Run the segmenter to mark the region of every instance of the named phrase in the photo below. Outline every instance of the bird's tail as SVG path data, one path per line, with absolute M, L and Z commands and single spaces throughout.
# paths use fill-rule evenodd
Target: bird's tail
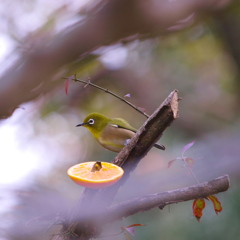
M 154 146 L 155 147 L 159 149 L 164 150 L 166 149 L 165 146 L 164 146 L 160 144 L 155 143 Z

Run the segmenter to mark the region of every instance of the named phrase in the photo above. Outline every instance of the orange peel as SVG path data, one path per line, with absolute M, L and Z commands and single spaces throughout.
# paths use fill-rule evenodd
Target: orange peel
M 92 171 L 93 167 L 96 163 L 97 162 L 85 162 L 73 166 L 69 168 L 67 172 L 69 177 L 77 184 L 87 188 L 97 189 L 104 188 L 108 187 L 114 184 L 123 176 L 124 172 L 122 168 L 114 164 L 106 162 L 101 162 L 101 168 L 98 170 Z

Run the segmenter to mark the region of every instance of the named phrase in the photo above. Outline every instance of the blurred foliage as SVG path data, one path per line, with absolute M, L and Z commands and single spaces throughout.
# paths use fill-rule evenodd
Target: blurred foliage
M 70 76 L 76 73 L 78 78 L 90 81 L 121 96 L 131 94 L 130 102 L 145 109 L 150 115 L 173 89 L 179 89 L 179 94 L 183 99 L 180 103 L 180 117 L 166 131 L 160 142 L 167 147 L 166 151 L 151 150 L 130 178 L 126 189 L 122 188 L 115 201 L 119 201 L 145 194 L 195 184 L 193 177 L 187 174 L 187 169 L 183 168 L 181 163 L 176 164 L 167 171 L 167 162 L 181 155 L 181 148 L 190 141 L 196 140 L 195 146 L 188 152 L 189 156 L 196 160 L 193 169 L 200 181 L 205 181 L 224 173 L 230 174 L 232 182 L 232 188 L 227 192 L 219 195 L 224 211 L 217 217 L 211 207 L 206 208 L 199 224 L 192 215 L 190 202 L 182 203 L 161 210 L 155 209 L 145 213 L 138 214 L 119 223 L 107 227 L 118 232 L 120 224 L 126 226 L 136 223 L 146 224 L 146 227 L 136 228 L 136 239 L 213 239 L 235 239 L 240 234 L 239 203 L 239 144 L 240 140 L 239 109 L 239 98 L 236 86 L 237 68 L 231 55 L 217 31 L 217 27 L 209 16 L 205 21 L 199 22 L 187 30 L 169 35 L 143 41 L 136 40 L 128 44 L 106 47 L 84 59 L 75 62 L 64 69 L 62 77 Z M 86 129 L 76 129 L 75 126 L 83 120 L 85 116 L 91 112 L 99 112 L 110 117 L 123 117 L 136 127 L 140 127 L 145 120 L 145 118 L 125 104 L 106 93 L 77 82 L 71 82 L 68 96 L 64 94 L 64 80 L 59 79 L 59 87 L 26 106 L 24 110 L 19 109 L 17 114 L 21 111 L 18 121 L 18 133 L 16 137 L 23 146 L 31 145 L 35 154 L 42 156 L 42 162 L 36 170 L 26 191 L 30 196 L 24 205 L 20 204 L 13 210 L 16 215 L 12 214 L 12 209 L 4 218 L 11 216 L 11 227 L 15 227 L 21 218 L 27 221 L 31 220 L 32 215 L 41 215 L 39 210 L 30 215 L 31 208 L 36 210 L 40 205 L 45 211 L 61 199 L 65 204 L 56 206 L 57 210 L 72 204 L 78 200 L 82 189 L 77 186 L 67 177 L 66 172 L 69 167 L 79 162 L 96 160 L 103 161 L 111 161 L 117 154 L 107 151 L 98 145 Z M 36 191 L 43 199 L 37 204 L 31 197 L 37 198 Z M 19 199 L 23 199 L 22 192 L 17 191 L 17 185 L 15 190 Z M 120 48 L 127 54 L 121 55 L 115 53 Z M 19 235 L 11 239 L 27 239 Z M 107 54 L 108 62 L 102 60 Z M 115 239 L 125 239 L 122 235 Z M 35 141 L 39 145 L 32 145 Z

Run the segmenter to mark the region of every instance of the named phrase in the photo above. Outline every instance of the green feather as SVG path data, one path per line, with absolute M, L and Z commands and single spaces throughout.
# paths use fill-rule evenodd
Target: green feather
M 133 128 L 128 122 L 123 119 L 119 118 L 112 118 L 114 119 L 110 119 L 109 124 L 116 125 L 120 128 L 126 129 L 136 133 L 137 131 L 137 129 Z

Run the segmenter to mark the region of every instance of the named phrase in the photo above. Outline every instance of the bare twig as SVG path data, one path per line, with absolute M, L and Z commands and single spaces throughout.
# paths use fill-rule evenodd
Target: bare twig
M 91 86 L 102 91 L 111 95 L 122 101 L 133 108 L 134 109 L 145 116 L 145 117 L 149 118 L 149 115 L 147 114 L 143 111 L 142 111 L 136 106 L 130 102 L 114 93 L 111 91 L 109 91 L 109 90 L 92 83 L 91 83 L 90 79 L 87 81 L 81 80 L 76 78 L 76 76 L 74 76 L 71 80 L 76 82 L 80 82 L 86 84 L 84 87 Z M 63 77 L 63 79 L 69 79 L 69 77 Z
M 192 169 L 192 168 L 186 160 L 186 157 L 183 157 L 182 155 L 181 159 L 185 164 L 187 167 L 189 171 L 196 181 L 198 185 L 199 184 L 200 184 L 199 180 L 197 179 L 196 175 Z

